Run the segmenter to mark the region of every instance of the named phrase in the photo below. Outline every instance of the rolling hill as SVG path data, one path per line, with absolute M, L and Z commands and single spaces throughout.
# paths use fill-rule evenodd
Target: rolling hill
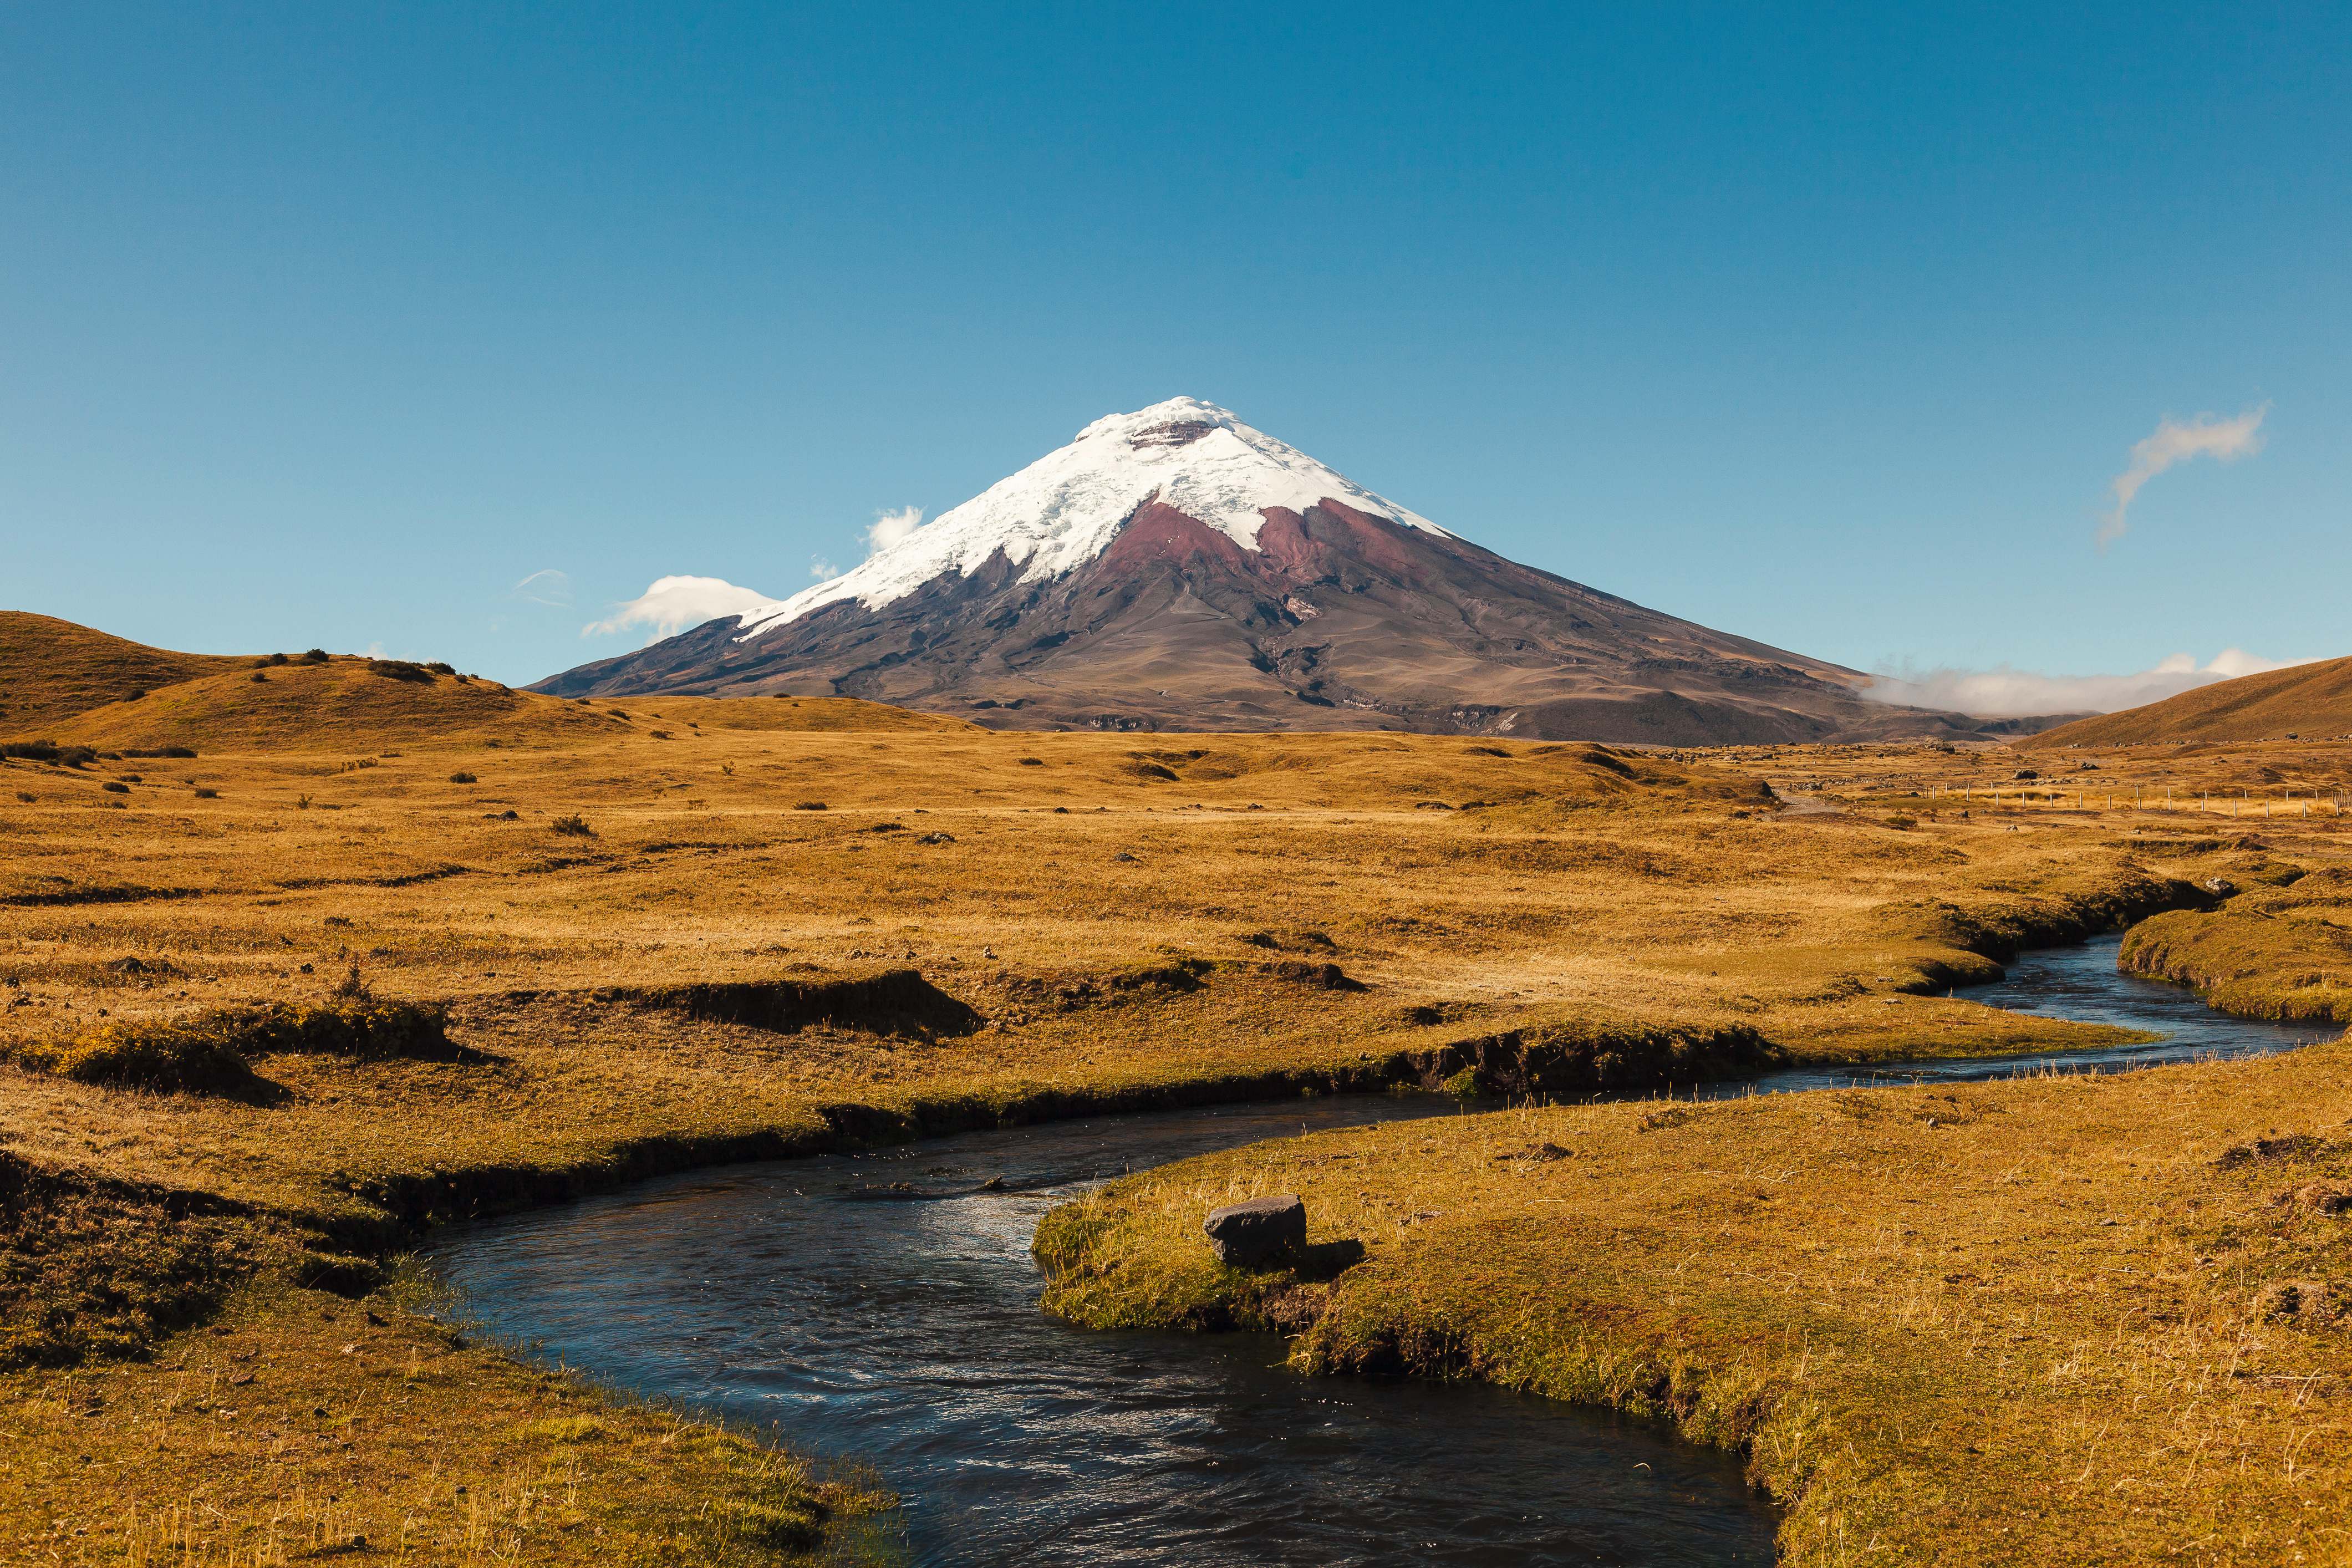
M 47 738 L 39 732 L 75 714 L 140 693 L 248 666 L 251 659 L 182 653 L 150 647 L 52 616 L 19 611 L 0 611 L 0 672 L 5 672 L 5 689 L 0 689 L 0 735 L 21 739 Z
M 316 662 L 285 656 L 201 656 L 154 648 L 60 619 L 21 612 L 0 612 L 0 668 L 8 674 L 7 695 L 0 700 L 0 740 L 48 740 L 110 750 L 362 751 L 391 744 L 569 743 L 674 723 L 688 728 L 798 731 L 971 730 L 964 721 L 850 699 L 738 700 L 672 697 L 619 712 L 404 661 L 335 655 Z
M 2352 735 L 2352 657 L 2240 678 L 2201 687 L 2157 703 L 2073 722 L 2014 742 L 2022 749 L 2179 742 L 2231 742 L 2295 737 L 2305 739 Z
M 210 675 L 151 692 L 137 700 L 103 704 L 53 726 L 56 740 L 110 749 L 185 746 L 203 751 L 364 750 L 386 744 L 563 742 L 618 728 L 622 722 L 582 705 L 517 691 L 486 679 L 436 674 L 413 664 L 339 656 L 316 665 L 240 660 L 234 672 Z

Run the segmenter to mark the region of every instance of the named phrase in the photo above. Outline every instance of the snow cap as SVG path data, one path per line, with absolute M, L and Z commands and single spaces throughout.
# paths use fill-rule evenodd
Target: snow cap
M 1001 549 L 1030 582 L 1059 576 L 1099 556 L 1139 507 L 1153 498 L 1255 551 L 1265 509 L 1305 510 L 1326 499 L 1439 535 L 1446 531 L 1236 418 L 1230 411 L 1198 399 L 1179 396 L 1135 412 L 1107 416 L 1085 427 L 1072 442 L 996 484 L 844 574 L 785 599 L 751 607 L 740 619 L 740 641 L 784 625 L 826 605 L 854 598 L 869 609 L 887 605 L 950 572 L 967 575 Z

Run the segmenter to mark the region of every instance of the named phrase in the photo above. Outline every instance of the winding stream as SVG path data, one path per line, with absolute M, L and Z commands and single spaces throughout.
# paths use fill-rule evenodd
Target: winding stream
M 1799 1090 L 1870 1083 L 1982 1080 L 2051 1072 L 2113 1072 L 2171 1062 L 2227 1059 L 2271 1054 L 2334 1037 L 2343 1032 L 2335 1026 L 2242 1019 L 2213 1011 L 2189 988 L 2119 973 L 2116 966 L 2123 933 L 2114 931 L 2073 947 L 2037 950 L 2019 956 L 2000 983 L 1969 988 L 1969 999 L 2001 1008 L 2159 1033 L 2166 1037 L 2154 1042 L 2108 1047 L 1887 1064 L 1871 1068 L 1805 1068 L 1775 1073 L 1745 1082 L 1701 1086 L 1700 1096 Z
M 868 1458 L 905 1501 L 885 1528 L 908 1561 L 929 1564 L 1726 1564 L 1771 1562 L 1774 1512 L 1743 1485 L 1736 1461 L 1642 1424 L 1486 1386 L 1292 1376 L 1271 1337 L 1079 1331 L 1040 1314 L 1028 1241 L 1039 1215 L 1085 1183 L 1198 1153 L 1313 1129 L 1454 1112 L 1449 1100 L 1394 1096 L 1197 1110 L 977 1133 L 858 1156 L 824 1156 L 663 1180 L 568 1207 L 465 1227 L 440 1237 L 436 1262 L 484 1330 L 644 1394 L 667 1396 L 765 1426 L 803 1450 Z M 1876 1069 L 1874 1079 L 1954 1079 L 2279 1051 L 2335 1031 L 2247 1023 L 2210 1012 L 2184 991 L 2116 975 L 2110 940 L 2022 957 L 2004 983 L 1970 993 L 1995 1005 L 2174 1033 L 2158 1046 Z M 1857 1081 L 1851 1070 L 1777 1074 L 1738 1089 L 1797 1089 Z

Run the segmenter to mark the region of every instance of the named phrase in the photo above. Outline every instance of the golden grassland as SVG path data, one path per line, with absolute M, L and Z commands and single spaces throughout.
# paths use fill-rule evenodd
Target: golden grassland
M 1477 1377 L 1653 1416 L 1745 1455 L 1752 1479 L 1788 1506 L 1781 1549 L 1790 1563 L 2352 1563 L 2352 1039 L 2265 1060 L 1947 1087 L 1875 1088 L 1719 1101 L 1538 1107 L 1284 1141 L 1144 1173 L 1050 1215 L 1038 1235 L 1049 1309 L 1089 1326 L 1252 1327 L 1287 1333 L 1297 1369 Z M 2157 914 L 2126 939 L 2126 966 L 2204 987 L 2217 1005 L 2254 1016 L 2345 1022 L 2343 943 L 2352 879 L 2334 815 L 2281 810 L 2261 837 L 2173 838 L 2172 848 L 2238 849 L 2217 909 Z M 1199 1232 L 1209 1208 L 1277 1191 L 1300 1194 L 1311 1217 L 1307 1262 L 1265 1272 L 1220 1268 Z M 2341 784 L 2343 750 L 2266 748 L 2204 758 L 2210 784 L 2284 776 L 2305 788 Z M 2076 811 L 2073 789 L 2011 778 L 2004 787 L 2050 796 L 1989 814 L 2025 836 Z M 2090 818 L 2111 824 L 2105 788 L 2177 776 L 2184 760 L 2168 751 L 2161 765 L 2105 753 Z M 1832 796 L 1895 785 L 1850 753 L 1823 763 Z M 2132 813 L 2126 843 L 2142 847 L 2185 815 Z
M 341 660 L 217 673 L 46 727 L 40 737 L 118 753 L 0 766 L 0 1183 L 10 1234 L 0 1305 L 13 1464 L 0 1477 L 0 1544 L 20 1554 L 97 1563 L 183 1549 L 262 1561 L 361 1535 L 436 1559 L 657 1561 L 800 1552 L 873 1504 L 747 1437 L 648 1411 L 450 1340 L 401 1288 L 395 1255 L 430 1225 L 590 1191 L 663 1170 L 1108 1107 L 1418 1083 L 1570 1098 L 1789 1063 L 2007 1054 L 2134 1037 L 1989 1009 L 1951 992 L 2011 950 L 2167 909 L 2221 912 L 2345 858 L 2332 817 L 2231 821 L 2016 795 L 2016 754 L 1901 747 L 1633 754 L 1585 746 L 1367 734 L 1191 737 L 991 733 L 947 721 L 813 699 L 574 703 Z M 1737 1106 L 1642 1133 L 1633 1107 L 1561 1110 L 1560 1142 L 1619 1135 L 1652 1163 L 1573 1159 L 1579 1201 L 1648 1215 L 1666 1167 L 1704 1217 L 1738 1137 L 1790 1167 L 1828 1154 L 1785 1110 Z M 1912 1195 L 1951 1208 L 1927 1153 L 1973 1146 L 1903 1111 L 1853 1117 L 1820 1103 L 1863 1170 L 1879 1136 L 1925 1139 L 1882 1192 L 1846 1189 L 1815 1237 L 1790 1197 L 1741 1257 L 1793 1269 Z M 2341 751 L 2277 746 L 2164 763 L 2214 787 L 2342 781 Z M 1738 1292 L 1709 1296 L 1716 1220 L 1645 1220 L 1696 1315 L 1736 1327 Z M 2105 1090 L 2018 1086 L 2019 1111 L 1964 1124 L 2091 1139 Z M 2208 1142 L 2252 1135 L 2219 1071 L 2171 1111 Z M 1576 1331 L 1634 1367 L 1680 1321 L 1600 1316 Z M 1406 1287 L 1400 1259 L 1453 1231 L 1433 1221 L 1345 1278 L 1343 1294 Z M 1864 1479 L 1811 1468 L 1805 1496 L 1869 1502 Z M 1497 1204 L 1538 1191 L 1491 1160 L 1474 1166 Z M 1470 1138 L 1479 1117 L 1433 1137 L 1431 1184 Z M 1849 1364 L 1907 1376 L 1885 1345 L 1855 1339 Z M 2088 1278 L 2069 1234 L 2050 1230 L 2049 1256 Z M 2129 784 L 2138 762 L 2102 756 L 2101 784 Z M 1942 794 L 2000 783 L 2000 807 Z M 2304 924 L 2339 919 L 2315 896 L 2294 905 Z

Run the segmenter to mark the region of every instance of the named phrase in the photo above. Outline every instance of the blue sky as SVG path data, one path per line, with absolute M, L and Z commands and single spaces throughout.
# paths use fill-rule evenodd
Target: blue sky
M 705 574 L 787 595 L 821 558 L 847 565 L 878 510 L 944 510 L 1109 413 L 1185 393 L 1210 399 L 1448 527 L 1514 556 L 1690 618 L 1858 667 L 2121 673 L 2233 647 L 2275 659 L 2351 654 L 2352 11 L 2329 6 L 1902 7 L 1125 6 L 84 5 L 0 7 L 0 602 L 193 650 L 375 647 L 522 681 L 642 640 L 580 630 L 665 573 Z M 2258 452 L 2184 461 L 2146 482 L 2121 540 L 2096 546 L 2113 483 L 2162 422 L 2259 412 Z

